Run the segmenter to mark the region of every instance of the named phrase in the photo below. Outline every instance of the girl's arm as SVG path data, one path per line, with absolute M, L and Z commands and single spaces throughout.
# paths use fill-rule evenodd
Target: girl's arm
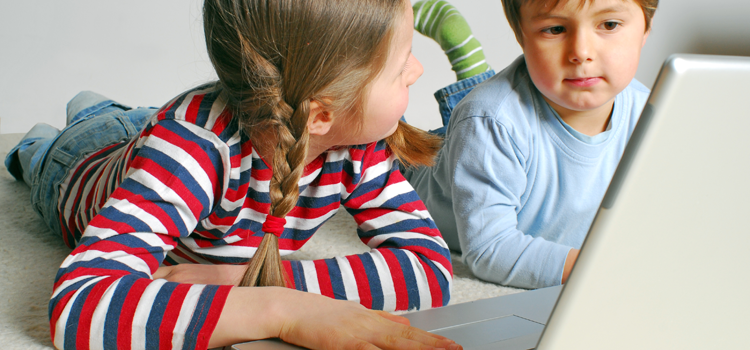
M 164 237 L 156 234 L 134 233 L 117 235 L 111 240 L 85 240 L 64 263 L 61 270 L 71 270 L 58 278 L 52 304 L 52 335 L 55 346 L 61 349 L 100 347 L 110 344 L 116 348 L 168 349 L 173 348 L 202 348 L 227 345 L 243 341 L 275 337 L 310 348 L 341 349 L 428 349 L 433 348 L 460 349 L 453 341 L 408 326 L 407 319 L 381 312 L 370 311 L 358 304 L 289 289 L 273 287 L 256 288 L 174 283 L 162 279 L 152 280 L 139 271 L 153 269 L 152 256 L 159 253 L 159 245 L 132 249 L 132 254 L 111 251 L 106 254 L 107 246 L 129 251 L 127 240 L 157 242 Z M 133 271 L 112 271 L 106 265 L 125 264 Z
M 370 343 L 383 348 L 431 346 L 449 347 L 452 342 L 403 325 L 402 319 L 369 311 L 354 303 L 337 301 L 284 288 L 237 288 L 227 286 L 179 283 L 151 278 L 168 252 L 176 246 L 178 238 L 188 235 L 214 204 L 214 189 L 222 189 L 224 158 L 209 142 L 185 136 L 204 131 L 176 121 L 162 121 L 145 132 L 145 139 L 133 158 L 128 176 L 111 195 L 103 209 L 91 219 L 78 246 L 63 263 L 56 277 L 50 308 L 51 336 L 56 347 L 62 349 L 89 348 L 198 348 L 277 336 L 290 342 L 310 347 L 341 348 Z
M 331 299 L 320 295 L 277 287 L 235 287 L 230 293 L 220 319 L 209 343 L 210 347 L 222 346 L 252 339 L 259 339 L 277 337 L 287 342 L 301 345 L 313 349 L 445 349 L 457 350 L 462 347 L 443 337 L 409 326 L 409 321 L 405 318 L 380 311 L 369 310 L 354 302 Z
M 450 298 L 450 286 L 452 282 L 452 267 L 447 247 L 423 203 L 399 171 L 398 162 L 386 149 L 384 141 L 359 147 L 352 147 L 349 151 L 351 164 L 344 164 L 341 187 L 342 204 L 357 221 L 359 238 L 373 250 L 366 253 L 324 260 L 284 262 L 289 264 L 287 271 L 293 276 L 295 288 L 325 295 L 338 299 L 355 300 L 368 308 L 390 311 L 445 306 Z
M 360 176 L 355 175 L 347 186 L 348 196 L 342 203 L 357 222 L 360 239 L 373 250 L 347 259 L 352 263 L 356 280 L 358 267 L 361 275 L 366 275 L 369 282 L 373 306 L 382 299 L 382 307 L 386 310 L 404 310 L 445 306 L 449 303 L 453 272 L 448 248 L 424 204 L 399 170 L 399 161 L 386 149 L 385 142 L 367 145 L 360 159 L 354 151 L 352 157 L 355 164 L 360 163 Z
M 358 232 L 362 241 L 373 249 L 369 253 L 308 261 L 283 261 L 292 288 L 338 299 L 356 301 L 370 309 L 393 311 L 444 306 L 449 302 L 452 277 L 452 267 L 448 250 L 425 207 L 398 169 L 396 160 L 386 152 L 382 144 L 372 144 L 364 148 L 351 150 L 352 161 L 343 167 L 346 173 L 342 182 L 342 203 L 353 216 L 359 225 Z M 217 266 L 188 264 L 159 268 L 158 276 L 173 281 L 238 285 L 246 266 L 221 265 Z
M 109 187 L 113 179 L 92 177 L 82 179 L 76 185 L 88 192 L 80 198 L 101 196 L 108 199 L 101 210 L 88 221 L 78 246 L 65 260 L 57 274 L 49 310 L 53 343 L 59 348 L 101 347 L 106 344 L 118 348 L 169 348 L 174 347 L 205 348 L 218 320 L 231 287 L 183 284 L 150 279 L 164 258 L 177 244 L 177 239 L 189 235 L 200 220 L 210 212 L 218 189 L 223 189 L 225 156 L 214 135 L 196 126 L 172 120 L 163 120 L 146 128 L 131 155 L 125 155 L 128 165 L 127 176 L 109 196 L 100 192 Z

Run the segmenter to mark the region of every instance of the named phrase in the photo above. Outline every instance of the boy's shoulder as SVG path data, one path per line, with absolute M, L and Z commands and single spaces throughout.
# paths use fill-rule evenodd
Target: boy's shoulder
M 630 89 L 632 90 L 636 93 L 642 96 L 642 95 L 646 95 L 646 96 L 650 94 L 650 89 L 636 79 L 633 79 L 626 89 Z
M 622 133 L 626 133 L 630 135 L 638 121 L 650 95 L 650 90 L 644 85 L 634 78 L 626 88 L 615 97 L 615 105 L 612 114 L 613 123 L 624 123 L 627 127 L 618 129 Z
M 529 76 L 523 56 L 520 56 L 509 65 L 501 71 L 479 84 L 458 103 L 451 116 L 451 123 L 458 123 L 469 118 L 487 118 L 507 128 L 516 128 L 537 123 L 536 117 L 537 111 L 543 101 L 539 101 L 540 97 Z
M 650 89 L 634 78 L 630 83 L 619 95 L 626 98 L 636 105 L 645 105 L 646 101 L 650 95 Z

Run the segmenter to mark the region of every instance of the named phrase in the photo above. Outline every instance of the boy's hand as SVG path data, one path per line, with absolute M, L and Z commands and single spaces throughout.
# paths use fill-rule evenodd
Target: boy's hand
M 162 266 L 158 268 L 151 278 L 156 279 L 165 279 L 171 282 L 198 284 L 225 285 L 231 285 L 238 286 L 247 267 L 246 265 L 213 265 L 191 264 L 180 264 L 173 266 Z
M 562 283 L 565 284 L 570 274 L 579 254 L 580 250 L 578 249 L 570 249 L 570 250 L 565 261 L 563 274 L 562 279 Z

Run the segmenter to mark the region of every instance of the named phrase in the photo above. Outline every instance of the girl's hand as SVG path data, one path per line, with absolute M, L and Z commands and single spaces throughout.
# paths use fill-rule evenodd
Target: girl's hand
M 463 348 L 451 340 L 410 326 L 408 319 L 381 311 L 372 311 L 353 301 L 336 300 L 316 294 L 278 287 L 236 287 L 230 292 L 218 323 L 209 343 L 209 347 L 221 346 L 243 341 L 276 337 L 290 343 L 313 349 L 350 350 L 400 349 L 413 350 L 442 349 L 458 350 Z
M 171 282 L 198 284 L 227 285 L 233 285 L 237 286 L 241 280 L 246 269 L 246 265 L 213 265 L 191 264 L 181 264 L 173 266 L 160 266 L 153 275 L 153 279 L 165 279 Z

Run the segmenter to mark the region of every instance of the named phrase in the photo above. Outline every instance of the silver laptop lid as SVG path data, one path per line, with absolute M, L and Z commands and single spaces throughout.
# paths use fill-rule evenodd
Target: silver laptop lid
M 693 55 L 674 55 L 666 61 L 584 244 L 580 256 L 543 333 L 537 349 L 627 349 L 660 348 L 678 349 L 745 348 L 748 339 L 743 335 L 750 325 L 750 208 L 750 58 L 740 57 Z

